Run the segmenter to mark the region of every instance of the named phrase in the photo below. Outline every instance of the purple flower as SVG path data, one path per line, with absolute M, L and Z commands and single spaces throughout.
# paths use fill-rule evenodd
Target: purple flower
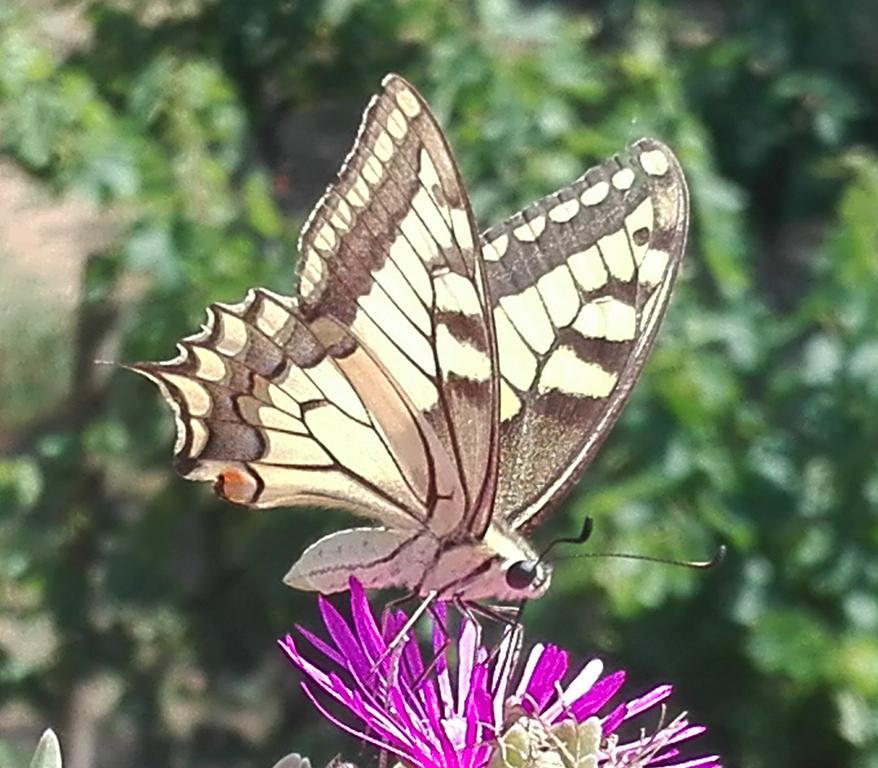
M 702 726 L 690 724 L 683 713 L 650 734 L 641 730 L 639 738 L 624 742 L 617 733 L 622 724 L 658 707 L 662 713 L 673 688 L 662 685 L 635 699 L 612 705 L 626 678 L 622 670 L 604 676 L 602 663 L 595 659 L 587 663 L 565 685 L 569 664 L 569 653 L 553 645 L 536 644 L 527 655 L 520 671 L 521 627 L 510 628 L 496 647 L 482 646 L 479 625 L 463 618 L 457 639 L 449 642 L 444 604 L 434 608 L 432 651 L 427 664 L 403 611 L 386 612 L 383 628 L 379 628 L 360 583 L 351 579 L 351 623 L 322 596 L 319 603 L 329 642 L 298 626 L 297 631 L 312 648 L 307 655 L 320 661 L 307 660 L 290 634 L 279 644 L 309 680 L 301 685 L 318 710 L 338 727 L 396 755 L 404 764 L 421 768 L 481 768 L 504 763 L 505 749 L 561 756 L 545 764 L 643 768 L 721 768 L 718 755 L 688 759 L 682 758 L 679 746 L 707 730 Z M 329 710 L 327 696 L 355 717 L 342 717 Z M 583 745 L 590 739 L 595 761 L 581 762 Z M 572 760 L 568 750 L 581 750 Z

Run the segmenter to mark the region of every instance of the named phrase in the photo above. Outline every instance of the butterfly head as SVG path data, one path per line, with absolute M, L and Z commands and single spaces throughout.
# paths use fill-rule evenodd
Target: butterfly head
M 495 522 L 490 527 L 484 539 L 484 544 L 491 550 L 493 557 L 492 567 L 485 573 L 486 580 L 491 582 L 495 598 L 509 600 L 531 599 L 543 595 L 549 587 L 552 570 L 549 564 L 541 560 L 534 549 L 526 539 L 516 532 Z

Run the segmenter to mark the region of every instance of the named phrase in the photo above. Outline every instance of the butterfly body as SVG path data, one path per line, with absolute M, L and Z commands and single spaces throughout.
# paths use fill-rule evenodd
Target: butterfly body
M 564 496 L 594 455 L 621 410 L 656 335 L 684 249 L 688 212 L 687 190 L 677 161 L 663 144 L 647 138 L 479 236 L 469 200 L 445 137 L 421 96 L 404 79 L 391 75 L 366 110 L 357 140 L 339 174 L 302 228 L 296 297 L 255 289 L 238 305 L 212 304 L 203 331 L 182 341 L 175 360 L 130 366 L 155 381 L 176 413 L 176 466 L 185 478 L 210 481 L 222 497 L 250 507 L 337 506 L 379 524 L 330 534 L 307 548 L 285 578 L 294 587 L 330 592 L 346 589 L 351 574 L 370 587 L 398 586 L 447 598 L 513 600 L 541 595 L 551 575 L 523 534 Z M 530 564 L 530 581 L 509 576 L 522 562 Z
M 354 568 L 365 587 L 399 586 L 425 597 L 432 593 L 445 600 L 460 598 L 470 601 L 485 600 L 514 601 L 539 597 L 549 588 L 551 567 L 539 562 L 534 577 L 525 586 L 514 588 L 508 583 L 507 572 L 514 563 L 537 563 L 537 555 L 524 537 L 498 523 L 492 523 L 482 538 L 469 537 L 461 541 L 443 540 L 428 532 L 406 531 L 383 528 L 357 528 L 330 534 L 306 549 L 283 580 L 294 588 L 330 593 L 347 590 L 349 572 Z

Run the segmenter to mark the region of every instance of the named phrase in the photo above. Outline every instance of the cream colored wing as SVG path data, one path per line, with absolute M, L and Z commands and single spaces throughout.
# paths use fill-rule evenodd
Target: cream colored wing
M 188 479 L 213 482 L 218 494 L 236 503 L 256 507 L 291 505 L 327 505 L 341 507 L 400 529 L 421 529 L 429 523 L 438 490 L 454 486 L 455 472 L 431 428 L 400 392 L 397 384 L 344 327 L 330 320 L 311 325 L 302 319 L 293 300 L 264 290 L 253 290 L 240 305 L 211 305 L 203 332 L 181 341 L 179 357 L 166 362 L 131 365 L 132 369 L 154 380 L 176 413 L 175 466 Z

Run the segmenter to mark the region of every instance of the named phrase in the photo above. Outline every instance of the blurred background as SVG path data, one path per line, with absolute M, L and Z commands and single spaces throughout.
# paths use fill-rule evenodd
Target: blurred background
M 348 518 L 302 511 L 252 512 L 219 502 L 205 485 L 181 481 L 170 468 L 173 422 L 151 383 L 95 360 L 128 361 L 172 357 L 175 340 L 197 329 L 210 301 L 236 301 L 254 284 L 291 293 L 297 230 L 349 148 L 364 104 L 388 70 L 403 73 L 424 92 L 449 134 L 483 226 L 575 178 L 588 166 L 643 135 L 659 136 L 676 150 L 688 175 L 694 209 L 687 263 L 659 342 L 622 420 L 576 491 L 536 539 L 577 531 L 584 513 L 597 519 L 591 549 L 702 559 L 724 540 L 731 552 L 722 568 L 706 573 L 629 561 L 573 560 L 559 564 L 551 594 L 528 607 L 528 635 L 629 670 L 628 694 L 667 680 L 678 686 L 674 703 L 711 730 L 700 746 L 744 767 L 878 767 L 878 8 L 873 0 L 522 2 L 518 0 L 248 0 L 6 0 L 0 7 L 0 766 L 17 766 L 47 724 L 57 728 L 71 768 L 130 766 L 268 766 L 288 751 L 305 752 L 319 765 L 338 753 L 365 764 L 373 758 L 323 723 L 306 703 L 273 640 L 298 622 L 316 628 L 314 598 L 287 590 L 279 580 L 304 546 Z

